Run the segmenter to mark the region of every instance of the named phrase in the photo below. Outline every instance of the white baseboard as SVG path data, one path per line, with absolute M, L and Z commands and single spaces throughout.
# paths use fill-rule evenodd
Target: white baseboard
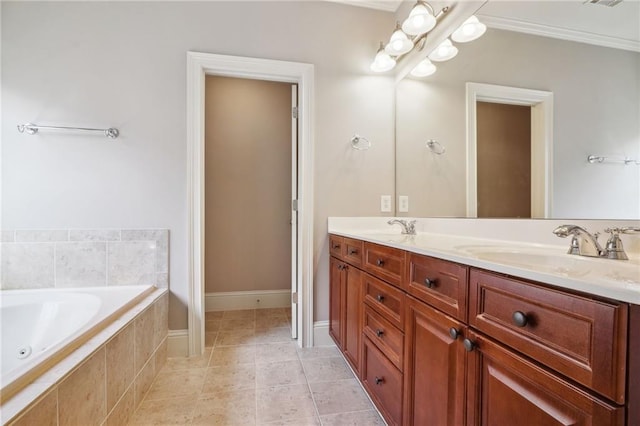
M 205 294 L 205 312 L 250 309 L 273 308 L 286 308 L 291 306 L 291 290 L 286 289 L 284 290 L 243 291 L 233 292 L 223 292 L 209 293 Z
M 167 357 L 189 357 L 189 342 L 188 329 L 182 330 L 169 330 L 168 334 L 167 343 Z
M 329 321 L 315 321 L 314 324 L 314 339 L 313 346 L 335 346 L 335 342 L 333 340 L 329 335 Z

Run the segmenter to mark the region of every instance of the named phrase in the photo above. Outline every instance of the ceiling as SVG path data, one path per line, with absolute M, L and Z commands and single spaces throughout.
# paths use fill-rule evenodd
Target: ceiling
M 583 0 L 566 0 L 558 1 L 544 0 L 534 1 L 490 0 L 476 13 L 489 27 L 521 32 L 635 51 L 640 51 L 640 0 L 624 0 L 611 8 L 602 4 L 587 3 Z M 352 5 L 394 12 L 403 4 L 403 0 L 328 0 Z M 405 0 L 405 2 L 414 3 L 414 0 Z M 604 2 L 611 0 L 600 0 Z

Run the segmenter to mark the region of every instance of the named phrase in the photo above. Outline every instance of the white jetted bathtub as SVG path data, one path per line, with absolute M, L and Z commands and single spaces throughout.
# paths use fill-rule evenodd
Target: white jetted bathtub
M 116 287 L 73 288 L 67 289 L 7 290 L 0 291 L 0 318 L 1 324 L 0 339 L 1 369 L 0 388 L 2 392 L 13 391 L 23 383 L 30 381 L 39 373 L 56 362 L 89 339 L 94 334 L 155 289 L 153 286 L 122 286 Z

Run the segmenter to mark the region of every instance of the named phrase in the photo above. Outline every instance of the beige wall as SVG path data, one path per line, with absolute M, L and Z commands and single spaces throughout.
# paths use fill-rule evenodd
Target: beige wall
M 205 121 L 205 292 L 217 292 L 291 289 L 291 165 L 292 151 L 291 84 L 274 82 L 212 76 L 206 76 Z
M 1 2 L 2 14 L 2 229 L 129 228 L 168 228 L 170 232 L 170 329 L 186 329 L 188 291 L 187 244 L 188 219 L 186 121 L 186 51 L 195 51 L 315 64 L 314 137 L 314 295 L 316 320 L 328 319 L 328 263 L 327 216 L 379 215 L 380 194 L 394 194 L 393 78 L 371 74 L 369 67 L 380 40 L 387 39 L 395 21 L 391 13 L 320 1 L 282 2 L 180 2 Z M 122 132 L 117 140 L 49 132 L 34 137 L 19 134 L 14 125 L 27 121 L 41 124 L 115 126 Z M 356 132 L 372 140 L 373 148 L 365 152 L 350 150 L 349 139 Z
M 531 107 L 487 102 L 477 102 L 477 213 L 479 218 L 531 218 Z

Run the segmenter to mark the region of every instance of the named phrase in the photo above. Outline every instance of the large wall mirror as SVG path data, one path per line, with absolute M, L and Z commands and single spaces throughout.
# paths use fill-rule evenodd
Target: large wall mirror
M 472 42 L 458 45 L 459 54 L 450 61 L 437 63 L 437 73 L 425 78 L 405 77 L 396 84 L 396 195 L 409 198 L 408 212 L 397 211 L 398 215 L 421 217 L 499 217 L 640 219 L 640 150 L 640 2 L 625 0 L 612 7 L 584 3 L 580 1 L 526 2 L 488 1 L 476 13 L 489 27 L 484 36 Z M 557 37 L 578 38 L 589 42 L 573 41 Z M 529 141 L 517 143 L 520 134 Z M 600 158 L 588 162 L 590 154 Z

